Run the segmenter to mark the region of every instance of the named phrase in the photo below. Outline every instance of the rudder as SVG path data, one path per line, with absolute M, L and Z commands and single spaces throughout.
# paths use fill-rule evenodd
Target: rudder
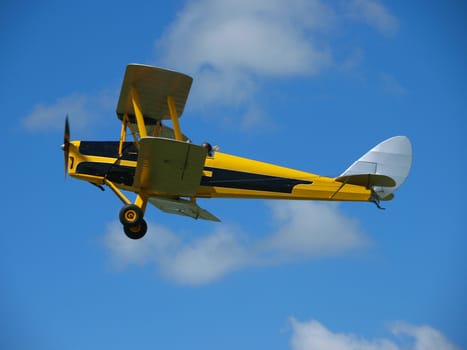
M 412 146 L 410 140 L 405 136 L 396 136 L 381 142 L 356 161 L 335 180 L 352 184 L 364 185 L 369 188 L 371 188 L 378 199 L 390 199 L 392 193 L 400 187 L 406 180 L 410 171 L 412 160 Z

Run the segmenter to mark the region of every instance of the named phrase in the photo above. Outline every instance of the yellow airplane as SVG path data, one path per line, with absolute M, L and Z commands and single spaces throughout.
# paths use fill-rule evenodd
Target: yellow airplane
M 200 145 L 193 144 L 181 131 L 179 123 L 192 83 L 192 78 L 184 74 L 155 67 L 131 63 L 126 70 L 116 111 L 122 125 L 119 141 L 70 141 L 69 122 L 66 118 L 64 141 L 65 175 L 92 183 L 103 190 L 106 184 L 124 204 L 119 215 L 125 234 L 132 239 L 142 238 L 148 229 L 144 217 L 148 202 L 165 212 L 200 219 L 219 221 L 217 217 L 197 205 L 197 198 L 243 198 L 348 201 L 364 201 L 373 202 L 380 208 L 380 201 L 393 199 L 393 193 L 407 178 L 412 162 L 412 145 L 406 136 L 397 136 L 383 141 L 355 162 L 338 177 L 331 178 L 223 153 L 207 143 Z M 136 197 L 132 202 L 124 192 L 134 192 Z M 162 124 L 164 120 L 171 120 L 172 128 Z M 132 141 L 127 141 L 128 130 L 132 136 Z

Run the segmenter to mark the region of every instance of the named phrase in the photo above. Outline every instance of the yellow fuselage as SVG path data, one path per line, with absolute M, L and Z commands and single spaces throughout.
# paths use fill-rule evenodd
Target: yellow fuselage
M 206 157 L 203 173 L 195 197 L 200 198 L 244 198 L 326 200 L 351 201 L 371 201 L 371 190 L 361 186 L 344 184 L 331 178 L 317 175 L 276 165 L 218 152 L 213 155 Z M 70 143 L 69 164 L 69 173 L 72 177 L 99 185 L 104 184 L 107 178 L 120 189 L 140 193 L 141 189 L 133 186 L 134 177 L 137 164 L 138 151 L 131 142 L 125 143 L 126 152 L 123 157 L 118 157 L 119 142 L 102 142 L 74 141 Z M 147 197 L 156 196 L 176 197 L 177 194 L 145 193 Z

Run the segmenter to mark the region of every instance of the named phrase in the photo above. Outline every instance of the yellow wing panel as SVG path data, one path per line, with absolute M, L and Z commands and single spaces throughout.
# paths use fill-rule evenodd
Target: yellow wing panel
M 205 148 L 197 145 L 170 139 L 146 137 L 140 140 L 140 148 L 138 156 L 138 163 L 135 174 L 134 186 L 149 195 L 190 196 L 194 196 L 200 184 L 202 173 L 207 152 Z
M 134 120 L 135 114 L 131 100 L 131 88 L 136 89 L 141 105 L 142 112 L 145 122 L 149 124 L 158 120 L 166 119 L 170 119 L 170 115 L 167 103 L 167 97 L 172 96 L 175 104 L 177 113 L 179 117 L 182 115 L 189 93 L 193 79 L 189 76 L 181 73 L 156 67 L 136 64 L 131 64 L 127 66 L 116 111 L 119 118 L 122 119 L 123 115 L 127 114 L 130 120 Z

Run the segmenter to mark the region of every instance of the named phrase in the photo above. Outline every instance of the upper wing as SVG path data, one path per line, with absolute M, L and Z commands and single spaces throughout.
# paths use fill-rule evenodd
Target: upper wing
M 178 116 L 182 115 L 189 93 L 193 79 L 189 76 L 181 73 L 150 66 L 135 64 L 129 64 L 126 69 L 116 112 L 121 120 L 126 113 L 130 121 L 135 122 L 135 115 L 130 92 L 131 88 L 135 88 L 138 94 L 144 119 L 147 125 L 154 124 L 158 121 L 165 119 L 170 119 L 170 115 L 167 103 L 167 97 L 172 96 L 175 104 Z

